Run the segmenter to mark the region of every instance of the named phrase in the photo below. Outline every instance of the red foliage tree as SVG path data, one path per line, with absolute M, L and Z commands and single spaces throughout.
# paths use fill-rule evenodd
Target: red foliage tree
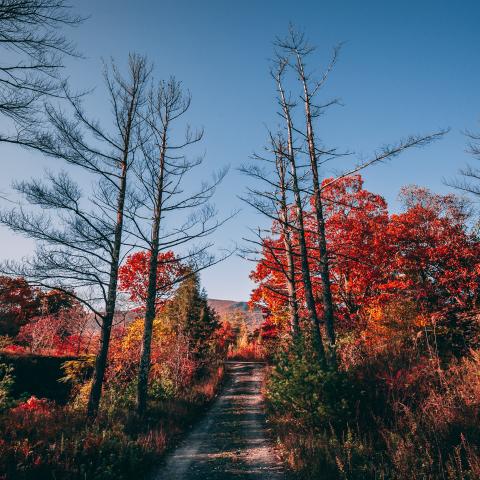
M 17 334 L 22 325 L 25 325 L 31 317 L 37 315 L 40 306 L 39 291 L 31 287 L 24 278 L 13 278 L 2 276 L 0 278 L 0 335 L 9 335 L 13 336 Z
M 379 287 L 385 280 L 388 270 L 388 264 L 391 251 L 386 233 L 389 220 L 386 201 L 382 197 L 363 189 L 363 181 L 361 175 L 354 175 L 333 183 L 327 178 L 322 184 L 330 184 L 324 191 L 324 197 L 327 240 L 329 245 L 332 289 L 337 311 L 337 317 L 341 326 L 358 322 L 358 314 L 362 306 L 378 295 Z
M 78 304 L 67 309 L 64 309 L 54 314 L 50 313 L 41 316 L 35 317 L 29 322 L 21 327 L 16 339 L 19 344 L 25 346 L 28 351 L 39 354 L 62 355 L 77 355 L 87 351 L 91 340 L 92 332 L 88 330 L 89 314 Z
M 401 198 L 406 208 L 405 212 L 391 216 L 388 232 L 389 243 L 395 254 L 392 258 L 391 267 L 391 281 L 382 287 L 387 292 L 407 296 L 425 311 L 429 312 L 440 309 L 463 310 L 477 305 L 480 285 L 480 243 L 475 235 L 467 229 L 469 213 L 463 200 L 453 195 L 437 195 L 424 188 L 409 187 L 402 190 Z
M 79 302 L 67 293 L 59 290 L 51 290 L 46 292 L 42 292 L 40 296 L 40 307 L 43 314 L 55 315 L 62 311 L 69 310 L 73 308 L 80 308 Z
M 477 306 L 480 287 L 480 241 L 468 230 L 468 212 L 462 200 L 453 195 L 436 195 L 425 189 L 414 187 L 404 188 L 400 194 L 406 210 L 402 213 L 389 215 L 385 199 L 364 189 L 362 179 L 359 175 L 333 182 L 323 191 L 332 288 L 339 328 L 358 328 L 364 325 L 364 313 L 376 305 L 392 301 L 408 300 L 419 308 L 419 314 L 449 310 L 463 310 Z M 250 277 L 259 285 L 252 293 L 251 302 L 261 307 L 278 322 L 287 311 L 286 281 L 285 276 L 286 266 L 282 249 L 282 238 L 275 234 L 277 230 L 273 224 L 271 237 L 264 240 L 262 257 Z M 315 218 L 308 210 L 305 215 L 314 292 L 321 318 L 321 283 L 318 277 L 318 259 L 315 234 Z M 304 303 L 300 276 L 297 296 Z
M 129 299 L 139 305 L 139 310 L 144 309 L 144 305 L 147 295 L 148 283 L 149 261 L 150 253 L 146 251 L 139 251 L 128 256 L 125 262 L 119 269 L 119 289 L 129 294 Z M 157 310 L 164 306 L 165 302 L 169 299 L 179 279 L 184 271 L 184 267 L 179 261 L 172 250 L 166 252 L 162 252 L 158 255 L 157 296 L 156 306 Z
M 54 289 L 47 291 L 32 287 L 24 278 L 13 278 L 5 276 L 0 276 L 0 335 L 9 335 L 13 336 L 17 335 L 22 326 L 26 325 L 33 319 L 39 316 L 57 315 L 58 313 L 74 308 L 81 308 L 78 302 L 71 296 L 68 293 Z
M 363 180 L 357 175 L 330 184 L 324 192 L 326 231 L 330 255 L 330 264 L 331 286 L 337 311 L 337 316 L 342 323 L 354 321 L 358 311 L 368 298 L 375 295 L 379 286 L 385 279 L 386 264 L 389 254 L 386 232 L 388 225 L 388 214 L 385 199 L 363 189 Z M 260 285 L 252 293 L 251 302 L 261 306 L 271 315 L 278 317 L 280 312 L 286 312 L 286 286 L 284 272 L 287 266 L 281 254 L 283 238 L 270 238 L 265 240 L 263 248 L 263 256 L 250 277 Z M 315 297 L 321 299 L 321 284 L 318 274 L 319 261 L 315 235 L 315 216 L 306 211 L 305 216 L 311 270 L 314 274 L 312 280 Z M 300 276 L 298 276 L 298 293 L 300 299 L 304 298 Z M 322 317 L 321 302 L 317 301 L 318 313 Z M 324 184 L 329 183 L 331 179 L 326 179 Z M 300 273 L 300 264 L 296 270 Z

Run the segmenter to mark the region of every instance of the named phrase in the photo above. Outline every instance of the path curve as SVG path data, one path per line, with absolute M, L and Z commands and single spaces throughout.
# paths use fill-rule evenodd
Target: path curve
M 153 476 L 153 480 L 258 480 L 285 480 L 283 469 L 269 441 L 263 408 L 263 402 L 260 390 L 263 378 L 264 365 L 252 362 L 228 362 L 226 366 L 226 379 L 224 388 L 202 420 L 198 423 L 177 448 L 171 452 Z

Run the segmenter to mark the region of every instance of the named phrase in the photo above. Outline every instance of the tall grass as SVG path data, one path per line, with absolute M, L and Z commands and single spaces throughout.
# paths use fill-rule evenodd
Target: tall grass
M 151 402 L 147 418 L 139 420 L 123 400 L 107 409 L 104 404 L 96 423 L 86 424 L 82 399 L 63 407 L 52 402 L 33 398 L 3 412 L 0 418 L 0 479 L 31 480 L 75 480 L 96 479 L 101 480 L 139 478 L 146 476 L 165 450 L 195 419 L 208 402 L 215 396 L 223 376 L 223 367 L 216 367 L 201 379 L 193 383 L 183 395 Z M 120 392 L 106 392 L 104 399 L 113 402 L 115 397 L 121 398 Z
M 282 373 L 278 366 L 272 373 L 266 387 L 270 421 L 286 461 L 300 479 L 322 479 L 471 480 L 480 479 L 480 350 L 471 350 L 468 355 L 460 359 L 450 358 L 448 362 L 436 356 L 414 358 L 413 351 L 399 359 L 398 352 L 391 352 L 379 357 L 365 357 L 345 373 L 356 392 L 353 397 L 345 394 L 338 378 L 331 380 L 304 358 L 300 367 L 292 360 L 285 366 L 289 373 Z M 292 378 L 292 371 L 304 367 L 303 378 L 308 386 Z M 326 395 L 325 391 L 328 381 L 333 382 L 329 388 L 337 389 L 338 395 Z M 291 395 L 286 403 L 278 398 L 283 390 L 286 399 Z M 308 388 L 313 386 L 314 395 Z

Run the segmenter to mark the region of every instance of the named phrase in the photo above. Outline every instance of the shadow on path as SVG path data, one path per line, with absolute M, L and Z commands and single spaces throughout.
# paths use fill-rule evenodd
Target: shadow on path
M 258 363 L 240 362 L 227 363 L 226 382 L 223 390 L 203 419 L 199 422 L 178 447 L 168 455 L 165 460 L 152 477 L 153 480 L 215 480 L 246 479 L 285 480 L 281 464 L 276 457 L 268 438 L 262 399 L 260 392 L 263 376 L 263 365 Z

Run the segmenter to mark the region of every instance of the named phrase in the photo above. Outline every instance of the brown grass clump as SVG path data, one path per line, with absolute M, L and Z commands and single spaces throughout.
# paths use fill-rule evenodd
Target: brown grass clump
M 273 369 L 266 391 L 270 414 L 269 418 L 286 461 L 301 479 L 321 479 L 461 480 L 480 479 L 480 349 L 472 348 L 459 352 L 452 349 L 452 343 L 444 342 L 445 348 L 439 348 L 440 342 L 424 328 L 403 334 L 402 341 L 393 342 L 389 349 L 386 343 L 372 345 L 351 335 L 340 339 L 340 371 L 346 375 L 347 383 L 354 386 L 354 395 L 333 377 L 318 367 L 313 370 L 307 356 L 304 364 L 296 360 L 280 363 Z M 300 403 L 312 405 L 313 410 L 301 414 Z M 327 396 L 330 387 L 336 394 Z M 282 402 L 282 396 L 291 400 Z

